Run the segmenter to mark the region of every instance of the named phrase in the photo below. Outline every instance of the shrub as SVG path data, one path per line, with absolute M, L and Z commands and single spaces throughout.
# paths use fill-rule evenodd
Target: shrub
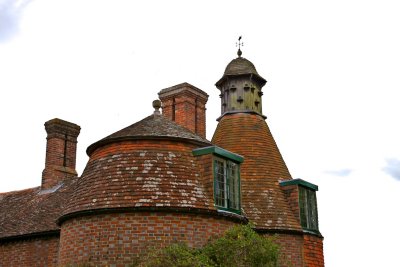
M 261 266 L 272 267 L 276 266 L 278 260 L 279 248 L 277 244 L 273 243 L 273 239 L 260 236 L 252 229 L 250 225 L 239 225 L 233 227 L 225 233 L 225 235 L 217 239 L 210 241 L 203 249 L 203 253 L 209 257 L 216 266 Z
M 190 248 L 185 244 L 180 243 L 171 245 L 161 249 L 152 251 L 138 265 L 142 267 L 162 267 L 166 266 L 183 267 L 195 266 L 196 267 L 210 267 L 215 266 L 228 267 L 257 266 L 273 267 L 277 266 L 279 251 L 278 245 L 274 243 L 272 239 L 260 236 L 252 229 L 251 225 L 239 225 L 231 228 L 221 237 L 210 240 L 203 248 L 196 249 Z
M 141 261 L 138 266 L 143 267 L 164 267 L 168 266 L 181 267 L 209 267 L 214 266 L 210 260 L 203 254 L 202 255 L 201 250 L 190 248 L 184 243 L 176 243 L 178 244 L 173 244 L 162 249 L 156 250 L 151 251 L 144 260 Z

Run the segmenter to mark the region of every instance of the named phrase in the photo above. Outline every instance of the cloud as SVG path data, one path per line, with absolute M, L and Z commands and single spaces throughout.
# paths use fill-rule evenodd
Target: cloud
M 5 42 L 9 40 L 17 34 L 19 30 L 19 24 L 22 13 L 24 9 L 31 0 L 0 0 L 0 43 Z
M 399 160 L 395 158 L 388 158 L 390 159 L 386 159 L 386 166 L 382 168 L 382 170 L 397 180 L 400 180 L 400 160 Z
M 325 171 L 325 173 L 333 175 L 338 176 L 344 177 L 349 175 L 351 174 L 353 170 L 351 169 L 340 169 L 338 170 L 331 170 Z

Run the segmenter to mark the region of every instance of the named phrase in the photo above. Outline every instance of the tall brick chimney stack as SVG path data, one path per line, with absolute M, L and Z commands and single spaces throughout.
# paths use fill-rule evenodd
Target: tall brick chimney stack
M 200 89 L 188 83 L 183 83 L 161 90 L 158 94 L 162 104 L 163 115 L 176 123 L 185 127 L 195 133 L 204 138 L 206 137 L 206 104 L 208 99 L 208 95 Z
M 45 167 L 42 174 L 42 184 L 41 186 L 42 190 L 52 188 L 67 178 L 76 177 L 77 173 L 75 169 L 76 163 L 77 138 L 80 132 L 80 126 L 60 119 L 55 118 L 44 123 L 47 134 L 46 156 Z

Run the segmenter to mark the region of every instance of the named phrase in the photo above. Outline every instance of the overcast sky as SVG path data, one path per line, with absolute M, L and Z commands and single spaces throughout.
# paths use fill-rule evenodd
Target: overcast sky
M 294 178 L 300 178 L 319 185 L 318 197 L 320 229 L 324 237 L 326 267 L 367 266 L 399 266 L 400 214 L 400 144 L 399 105 L 400 75 L 400 9 L 396 1 L 354 1 L 348 0 L 324 1 L 139 1 L 95 0 L 0 0 L 0 168 L 0 192 L 23 189 L 40 185 L 45 156 L 46 135 L 43 122 L 57 117 L 80 125 L 82 129 L 79 137 L 77 170 L 80 175 L 88 159 L 85 150 L 92 143 L 151 114 L 153 109 L 151 104 L 161 89 L 186 81 L 210 94 L 207 106 L 207 138 L 211 139 L 220 111 L 219 93 L 214 84 L 221 77 L 226 66 L 236 55 L 235 43 L 239 35 L 243 36 L 243 56 L 254 63 L 258 71 L 268 82 L 264 88 L 263 110 L 275 139 Z

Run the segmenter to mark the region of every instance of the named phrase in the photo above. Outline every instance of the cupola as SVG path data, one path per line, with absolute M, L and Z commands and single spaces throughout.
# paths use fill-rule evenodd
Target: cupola
M 253 63 L 245 58 L 241 57 L 242 53 L 239 47 L 238 53 L 238 57 L 232 60 L 227 66 L 223 75 L 216 84 L 216 86 L 221 92 L 220 96 L 221 100 L 221 116 L 227 113 L 236 113 L 240 112 L 249 113 L 256 113 L 262 116 L 262 94 L 263 96 L 262 88 L 266 83 L 265 79 L 259 75 Z

